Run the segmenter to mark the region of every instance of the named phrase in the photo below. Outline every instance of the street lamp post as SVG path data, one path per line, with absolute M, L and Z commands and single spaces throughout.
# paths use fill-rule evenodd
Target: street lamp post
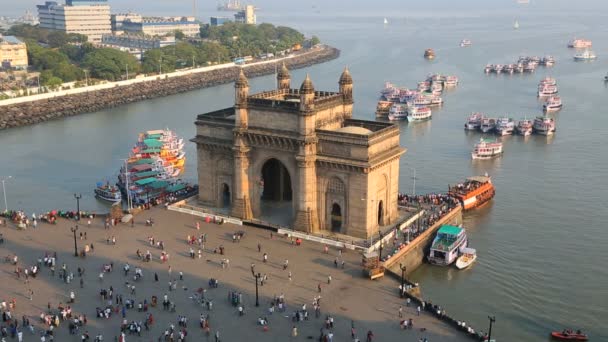
M 490 322 L 489 325 L 488 340 L 486 341 L 490 342 L 491 340 L 492 327 L 494 322 L 495 322 L 495 316 L 488 316 Z
M 126 68 L 126 77 L 127 81 L 129 79 L 129 75 L 128 64 L 125 64 Z
M 259 307 L 259 298 L 258 285 L 258 281 L 261 276 L 261 274 L 259 273 L 255 274 L 254 273 L 255 278 L 256 292 L 256 297 L 255 306 L 258 307 Z
M 9 211 L 8 210 L 7 199 L 5 188 L 5 181 L 6 181 L 12 178 L 12 176 L 8 176 L 1 179 L 2 185 L 3 193 L 5 208 L 5 212 Z
M 405 290 L 405 278 L 406 266 L 403 266 L 400 262 L 400 268 L 402 272 L 401 274 L 401 278 L 402 292 L 400 293 L 400 297 L 403 297 Z
M 74 194 L 74 198 L 76 199 L 77 203 L 77 211 L 76 220 L 79 221 L 80 219 L 80 212 L 79 201 L 82 197 L 82 195 L 80 194 Z
M 84 69 L 86 70 L 83 70 L 83 71 L 85 75 L 85 83 L 88 88 L 89 83 L 88 82 L 88 70 Z
M 412 168 L 413 170 L 413 188 L 412 193 L 414 197 L 416 194 L 416 168 Z
M 382 257 L 383 245 L 384 244 L 382 240 L 380 243 L 379 250 L 379 260 L 382 261 Z
M 74 226 L 76 227 L 72 227 L 69 229 L 73 232 L 74 244 L 74 256 L 77 257 L 78 257 L 77 241 L 76 234 L 77 230 L 78 232 L 78 225 Z

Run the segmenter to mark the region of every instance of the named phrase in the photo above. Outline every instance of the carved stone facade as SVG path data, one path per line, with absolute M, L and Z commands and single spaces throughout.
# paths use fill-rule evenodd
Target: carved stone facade
M 397 202 L 399 171 L 399 159 L 406 151 L 399 146 L 399 128 L 393 124 L 352 119 L 353 101 L 353 81 L 348 69 L 340 76 L 338 92 L 316 91 L 308 74 L 299 89 L 291 88 L 289 71 L 283 66 L 277 76 L 278 89 L 250 95 L 248 81 L 242 70 L 235 84 L 235 103 L 233 107 L 199 115 L 196 122 L 197 136 L 192 140 L 197 144 L 199 189 L 199 198 L 204 204 L 215 207 L 229 207 L 232 215 L 246 220 L 260 217 L 265 207 L 264 202 L 290 203 L 286 210 L 292 209 L 292 225 L 294 229 L 312 233 L 331 231 L 366 239 L 377 231 L 380 226 L 391 224 L 398 217 Z

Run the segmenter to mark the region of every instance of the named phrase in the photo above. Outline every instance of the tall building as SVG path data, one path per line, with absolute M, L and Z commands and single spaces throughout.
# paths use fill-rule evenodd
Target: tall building
M 194 17 L 143 17 L 143 19 L 139 21 L 132 21 L 131 19 L 127 19 L 122 22 L 122 31 L 129 33 L 141 34 L 153 36 L 162 36 L 173 33 L 176 31 L 180 31 L 189 37 L 194 37 L 200 35 L 200 24 L 196 21 Z
M 28 65 L 28 61 L 27 48 L 26 44 L 15 37 L 11 36 L 4 36 L 0 35 L 0 61 L 2 68 L 6 68 L 27 69 Z
M 106 0 L 66 0 L 66 4 L 59 4 L 54 1 L 48 1 L 43 5 L 37 5 L 40 24 L 40 28 L 62 31 L 66 33 L 76 33 L 86 35 L 90 42 L 100 42 L 102 35 L 111 33 L 110 7 Z
M 255 7 L 252 5 L 247 5 L 245 8 L 234 15 L 235 19 L 235 22 L 249 24 L 254 25 L 257 21 L 255 11 Z
M 128 12 L 128 13 L 111 14 L 111 28 L 113 32 L 123 31 L 123 22 L 129 20 L 130 22 L 139 23 L 143 21 L 143 17 L 140 15 L 135 13 Z
M 224 24 L 224 23 L 231 22 L 230 18 L 226 17 L 220 17 L 212 16 L 214 17 L 210 17 L 210 25 L 213 26 L 220 26 Z

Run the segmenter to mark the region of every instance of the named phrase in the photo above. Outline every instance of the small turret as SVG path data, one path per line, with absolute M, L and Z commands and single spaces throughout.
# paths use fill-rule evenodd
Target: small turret
M 300 90 L 300 111 L 306 111 L 314 109 L 314 101 L 315 93 L 314 86 L 311 80 L 309 75 L 307 74 L 305 79 L 301 85 Z
M 289 71 L 286 66 L 284 62 L 283 61 L 281 68 L 278 73 L 277 76 L 277 85 L 279 90 L 283 90 L 290 89 L 290 76 Z
M 345 100 L 352 101 L 353 97 L 353 80 L 348 68 L 345 68 L 339 79 L 339 92 L 344 95 Z
M 248 94 L 249 96 L 249 86 L 247 78 L 244 73 L 242 68 L 240 71 L 238 78 L 235 83 L 235 103 L 237 106 L 242 105 L 246 105 Z

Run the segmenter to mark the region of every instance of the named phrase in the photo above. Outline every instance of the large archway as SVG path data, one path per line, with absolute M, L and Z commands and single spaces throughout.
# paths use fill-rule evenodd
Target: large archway
M 224 183 L 222 184 L 221 197 L 221 206 L 225 208 L 230 206 L 231 204 L 231 193 L 228 184 Z
M 384 214 L 383 201 L 379 201 L 378 210 L 378 224 L 379 226 L 383 226 L 384 224 Z
M 273 158 L 266 161 L 262 167 L 261 172 L 261 187 L 260 204 L 262 218 L 267 221 L 284 225 L 291 225 L 293 218 L 293 204 L 292 200 L 293 194 L 291 178 L 288 170 L 282 162 L 277 159 Z
M 342 211 L 340 205 L 336 203 L 333 203 L 331 213 L 331 226 L 332 232 L 340 232 L 342 228 L 343 219 L 342 215 Z

